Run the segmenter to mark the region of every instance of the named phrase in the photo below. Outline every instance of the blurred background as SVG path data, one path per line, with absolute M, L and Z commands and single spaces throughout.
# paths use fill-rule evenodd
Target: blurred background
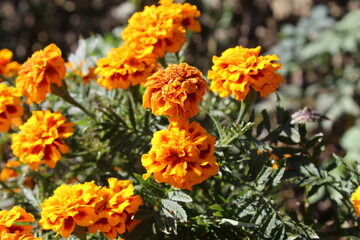
M 246 47 L 263 46 L 262 54 L 276 53 L 280 57 L 283 67 L 281 73 L 285 76 L 286 82 L 278 91 L 286 108 L 294 112 L 306 106 L 331 118 L 314 127 L 314 131 L 320 130 L 328 134 L 330 146 L 329 152 L 342 152 L 347 151 L 350 158 L 360 158 L 360 144 L 356 137 L 360 134 L 360 92 L 360 72 L 360 0 L 202 0 L 188 1 L 197 6 L 201 12 L 202 32 L 191 34 L 186 51 L 186 61 L 202 70 L 205 76 L 212 63 L 211 59 L 213 55 L 220 55 L 225 49 L 239 45 Z M 14 60 L 22 63 L 35 51 L 43 48 L 51 43 L 55 43 L 62 49 L 65 60 L 77 49 L 80 38 L 88 38 L 97 34 L 104 36 L 114 34 L 120 37 L 120 32 L 133 12 L 142 10 L 145 5 L 157 4 L 157 1 L 145 0 L 32 0 L 0 0 L 0 49 L 7 48 L 14 52 Z M 120 39 L 112 45 L 120 45 Z M 261 107 L 267 107 L 265 100 Z M 272 94 L 273 99 L 277 96 Z

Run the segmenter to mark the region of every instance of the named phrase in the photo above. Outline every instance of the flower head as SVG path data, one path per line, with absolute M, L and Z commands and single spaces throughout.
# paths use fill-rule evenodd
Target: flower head
M 356 191 L 352 194 L 351 201 L 353 202 L 353 206 L 356 212 L 358 217 L 360 217 L 360 186 L 359 186 Z
M 119 180 L 115 178 L 108 179 L 109 187 L 101 189 L 105 192 L 106 199 L 103 204 L 97 211 L 99 218 L 98 220 L 88 227 L 90 232 L 94 233 L 99 230 L 106 235 L 111 239 L 117 238 L 118 234 L 123 234 L 126 230 L 131 231 L 133 226 L 139 221 L 132 219 L 133 215 L 137 212 L 139 207 L 143 203 L 139 195 L 134 195 L 134 186 L 127 180 Z
M 177 188 L 187 189 L 191 190 L 192 186 L 201 182 L 217 173 L 219 168 L 214 155 L 215 145 L 215 138 L 209 134 L 196 121 L 189 124 L 186 122 L 172 122 L 168 129 L 155 132 L 151 142 L 152 146 L 148 154 L 144 154 L 141 160 L 143 165 L 148 172 L 142 176 L 145 180 L 154 173 L 154 177 L 157 182 L 165 182 Z
M 199 17 L 200 13 L 195 6 L 188 4 L 176 4 L 171 0 L 166 0 L 164 1 L 160 1 L 160 6 L 146 6 L 142 12 L 136 12 L 129 20 L 127 26 L 122 33 L 123 38 L 127 44 L 141 46 L 149 47 L 151 51 L 159 57 L 163 57 L 166 52 L 177 52 L 186 41 L 185 35 L 186 31 L 184 27 L 187 27 L 194 31 L 200 31 L 200 24 L 195 18 Z
M 215 92 L 218 92 L 220 97 L 226 97 L 231 94 L 238 100 L 243 101 L 246 97 L 251 87 L 252 89 L 259 92 L 262 97 L 266 97 L 277 89 L 279 84 L 283 82 L 283 77 L 275 71 L 282 67 L 281 63 L 274 63 L 271 61 L 277 61 L 280 59 L 275 55 L 258 56 L 261 50 L 260 46 L 256 48 L 244 48 L 240 46 L 239 46 L 225 50 L 220 57 L 214 56 L 212 70 L 209 70 L 207 78 L 212 79 L 210 89 Z
M 61 157 L 61 153 L 67 153 L 69 150 L 68 146 L 64 143 L 62 139 L 71 136 L 74 130 L 72 128 L 74 124 L 70 122 L 66 123 L 67 119 L 58 111 L 54 113 L 48 111 L 33 111 L 31 116 L 20 128 L 20 133 L 12 135 L 12 148 L 14 155 L 18 157 L 23 162 L 29 165 L 33 170 L 38 170 L 39 164 L 43 162 L 49 167 L 54 168 L 57 162 Z
M 137 85 L 146 81 L 146 79 L 156 71 L 157 67 L 157 60 L 155 56 L 149 52 L 149 49 L 145 49 L 141 47 L 131 48 L 128 46 L 124 45 L 118 48 L 112 49 L 108 56 L 98 60 L 98 65 L 95 71 L 100 77 L 98 80 L 99 85 L 106 87 L 106 89 L 112 89 L 116 88 L 127 89 L 131 85 Z
M 100 187 L 91 182 L 87 182 L 83 184 L 67 185 L 62 185 L 55 190 L 53 196 L 45 200 L 41 205 L 42 209 L 41 216 L 39 223 L 43 229 L 50 229 L 59 234 L 64 238 L 68 238 L 74 230 L 76 225 L 83 226 L 88 226 L 97 220 L 98 217 L 95 211 L 96 207 L 104 200 Z
M 179 65 L 171 64 L 164 70 L 159 70 L 148 79 L 145 85 L 146 89 L 143 98 L 143 108 L 152 108 L 152 113 L 156 115 L 169 115 L 171 120 L 191 118 L 199 112 L 198 105 L 207 89 L 206 82 L 202 76 L 201 72 L 185 63 Z
M 20 92 L 16 89 L 12 87 L 8 87 L 8 86 L 2 83 L 0 83 L 0 132 L 8 132 L 12 123 L 18 119 L 19 117 L 23 115 L 23 108 L 21 105 L 21 101 L 19 97 L 21 96 Z
M 97 75 L 95 73 L 95 68 L 90 66 L 86 69 L 87 68 L 83 69 L 86 65 L 85 61 L 83 61 L 82 64 L 74 66 L 75 65 L 71 62 L 66 62 L 65 64 L 69 72 L 75 75 L 80 76 L 83 80 L 85 84 L 89 84 L 89 81 L 97 79 Z
M 14 206 L 11 210 L 7 211 L 8 210 L 4 210 L 0 211 L 0 236 L 4 235 L 5 236 L 9 234 L 10 235 L 27 236 L 31 236 L 30 230 L 31 232 L 32 226 L 28 224 L 31 223 L 35 221 L 34 216 L 31 214 L 26 212 L 23 208 L 16 206 Z M 5 238 L 0 238 L 3 239 Z
M 0 52 L 0 75 L 6 77 L 13 77 L 18 72 L 20 68 L 20 64 L 18 62 L 14 61 L 12 61 L 13 55 L 13 53 L 8 49 L 1 49 Z
M 51 92 L 51 84 L 55 84 L 60 87 L 62 84 L 62 80 L 66 73 L 66 69 L 65 67 L 64 60 L 61 56 L 61 51 L 55 44 L 51 44 L 42 50 L 36 52 L 22 65 L 17 78 L 16 79 L 16 87 L 23 91 L 27 99 L 27 104 L 32 104 L 33 102 L 40 103 L 46 99 L 46 94 Z
M 13 169 L 21 166 L 21 163 L 19 161 L 15 160 L 12 161 L 9 161 L 6 163 L 4 169 L 3 167 L 0 173 L 0 179 L 1 181 L 5 181 L 10 178 L 15 177 L 17 177 L 19 174 Z

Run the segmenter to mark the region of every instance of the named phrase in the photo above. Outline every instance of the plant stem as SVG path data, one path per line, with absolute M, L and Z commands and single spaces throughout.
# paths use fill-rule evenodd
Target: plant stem
M 60 87 L 55 84 L 52 84 L 51 87 L 51 92 L 56 95 L 60 97 L 65 101 L 79 108 L 86 114 L 91 118 L 96 121 L 95 115 L 87 110 L 83 105 L 78 102 L 73 98 L 72 98 L 67 89 L 67 85 L 64 79 Z
M 244 120 L 244 118 L 247 112 L 249 112 L 249 108 L 250 110 L 253 104 L 256 100 L 258 96 L 258 92 L 257 92 L 251 88 L 250 89 L 244 101 L 241 101 L 241 104 L 239 113 L 238 118 L 237 118 L 235 123 L 237 124 Z

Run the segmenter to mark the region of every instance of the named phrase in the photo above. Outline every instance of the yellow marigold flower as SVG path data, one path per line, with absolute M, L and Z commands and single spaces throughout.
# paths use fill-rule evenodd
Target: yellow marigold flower
M 100 85 L 106 87 L 107 90 L 116 88 L 127 89 L 131 85 L 137 85 L 146 81 L 146 79 L 156 71 L 157 67 L 157 60 L 155 55 L 151 54 L 151 49 L 147 49 L 140 47 L 132 48 L 128 46 L 124 45 L 118 48 L 112 49 L 108 56 L 98 60 L 98 65 L 94 72 L 101 76 L 97 81 Z
M 69 150 L 68 146 L 63 142 L 62 138 L 67 138 L 73 134 L 73 125 L 75 124 L 70 122 L 66 123 L 67 119 L 58 111 L 52 113 L 48 111 L 33 111 L 31 116 L 20 128 L 20 133 L 12 135 L 12 145 L 11 147 L 14 154 L 21 161 L 29 165 L 33 170 L 38 170 L 39 164 L 43 162 L 49 167 L 54 168 L 57 162 L 61 157 L 61 153 L 67 153 Z
M 3 240 L 41 240 L 41 238 L 34 237 L 31 233 L 27 234 L 22 234 L 18 231 L 14 232 L 16 233 L 10 233 L 4 232 L 0 233 L 0 239 Z
M 248 49 L 241 46 L 225 50 L 220 57 L 214 56 L 212 70 L 209 70 L 207 78 L 212 79 L 210 89 L 215 92 L 218 92 L 220 97 L 226 97 L 231 94 L 238 100 L 243 101 L 246 97 L 250 89 L 250 87 L 259 92 L 262 97 L 266 97 L 278 88 L 278 84 L 283 83 L 283 76 L 274 72 L 282 67 L 281 63 L 274 63 L 271 61 L 277 61 L 280 59 L 275 55 L 258 56 L 261 50 L 260 46 Z
M 41 216 L 39 223 L 43 229 L 50 229 L 59 234 L 64 238 L 68 238 L 74 230 L 75 225 L 84 226 L 88 226 L 98 220 L 98 217 L 95 211 L 97 205 L 104 200 L 100 187 L 91 182 L 87 182 L 83 184 L 67 185 L 62 185 L 55 190 L 53 196 L 45 200 L 41 205 L 42 209 Z
M 143 98 L 143 108 L 152 108 L 152 113 L 156 115 L 166 115 L 170 116 L 170 120 L 193 118 L 199 111 L 198 106 L 207 88 L 206 82 L 202 76 L 201 72 L 185 63 L 179 65 L 171 64 L 164 70 L 159 70 L 149 78 L 145 84 L 146 89 Z
M 28 224 L 31 223 L 35 221 L 34 216 L 31 214 L 26 212 L 23 208 L 16 206 L 14 206 L 11 210 L 7 211 L 8 210 L 4 210 L 0 211 L 0 234 L 5 233 L 17 233 L 21 236 L 24 235 L 31 235 L 30 230 L 31 232 L 32 226 Z
M 64 60 L 61 56 L 61 50 L 54 44 L 50 44 L 45 48 L 36 52 L 22 65 L 17 78 L 16 79 L 16 87 L 23 91 L 27 99 L 27 104 L 32 104 L 33 102 L 40 103 L 46 99 L 46 94 L 51 92 L 51 84 L 55 84 L 60 87 L 62 84 L 62 80 L 66 73 L 66 69 L 65 67 Z
M 352 194 L 351 201 L 353 202 L 353 206 L 356 212 L 358 217 L 360 217 L 360 186 L 359 186 L 356 191 Z
M 19 117 L 23 115 L 23 108 L 21 105 L 21 101 L 19 97 L 21 96 L 20 92 L 14 88 L 13 87 L 9 87 L 6 85 L 2 83 L 0 83 L 0 132 L 8 132 L 12 123 Z
M 5 181 L 10 178 L 15 177 L 17 177 L 19 174 L 13 169 L 21 166 L 21 163 L 19 161 L 15 160 L 12 161 L 8 161 L 5 165 L 5 166 L 1 171 L 0 175 L 0 179 L 1 181 Z
M 122 37 L 127 44 L 133 45 L 150 47 L 153 53 L 154 53 L 159 57 L 163 57 L 166 52 L 177 52 L 186 41 L 185 35 L 186 31 L 184 27 L 187 27 L 194 31 L 200 31 L 200 25 L 198 21 L 193 18 L 200 16 L 200 13 L 195 6 L 188 4 L 175 4 L 169 0 L 164 1 L 160 1 L 161 6 L 146 6 L 142 12 L 137 12 L 128 20 L 128 24 L 122 33 Z
M 176 123 L 172 122 L 168 129 L 155 132 L 151 142 L 152 146 L 148 154 L 144 154 L 141 160 L 143 165 L 148 172 L 142 176 L 146 180 L 152 173 L 157 182 L 165 182 L 177 188 L 188 189 L 190 190 L 193 185 L 200 183 L 211 176 L 215 175 L 218 171 L 219 166 L 214 155 L 214 147 L 216 138 L 207 133 L 205 129 L 201 127 L 199 123 L 195 122 L 189 124 L 186 122 Z
M 137 212 L 139 207 L 142 203 L 142 200 L 139 195 L 134 195 L 134 187 L 129 180 L 119 180 L 115 178 L 108 179 L 109 187 L 101 190 L 105 192 L 106 199 L 97 211 L 99 218 L 98 220 L 88 227 L 90 233 L 94 233 L 99 230 L 106 235 L 111 239 L 115 239 L 119 234 L 123 234 L 126 230 L 130 231 L 138 221 L 132 219 L 133 215 Z
M 13 55 L 12 51 L 11 51 L 8 49 L 1 49 L 0 52 L 0 75 L 4 76 L 5 77 L 13 77 L 19 70 L 21 65 L 17 62 L 16 61 L 12 61 Z

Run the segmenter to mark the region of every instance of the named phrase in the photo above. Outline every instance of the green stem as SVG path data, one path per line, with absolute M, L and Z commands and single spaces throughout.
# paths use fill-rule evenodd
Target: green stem
M 241 101 L 241 104 L 239 113 L 238 118 L 237 118 L 235 123 L 237 124 L 244 120 L 245 115 L 248 113 L 251 108 L 253 104 L 256 100 L 258 96 L 258 92 L 257 92 L 251 88 L 250 89 L 244 101 Z
M 91 118 L 95 120 L 96 121 L 95 115 L 90 112 L 82 105 L 73 98 L 72 98 L 67 89 L 67 85 L 65 81 L 65 79 L 62 83 L 62 84 L 60 87 L 55 84 L 52 84 L 51 87 L 51 92 L 56 95 L 60 97 L 65 101 L 79 108 L 86 114 Z

